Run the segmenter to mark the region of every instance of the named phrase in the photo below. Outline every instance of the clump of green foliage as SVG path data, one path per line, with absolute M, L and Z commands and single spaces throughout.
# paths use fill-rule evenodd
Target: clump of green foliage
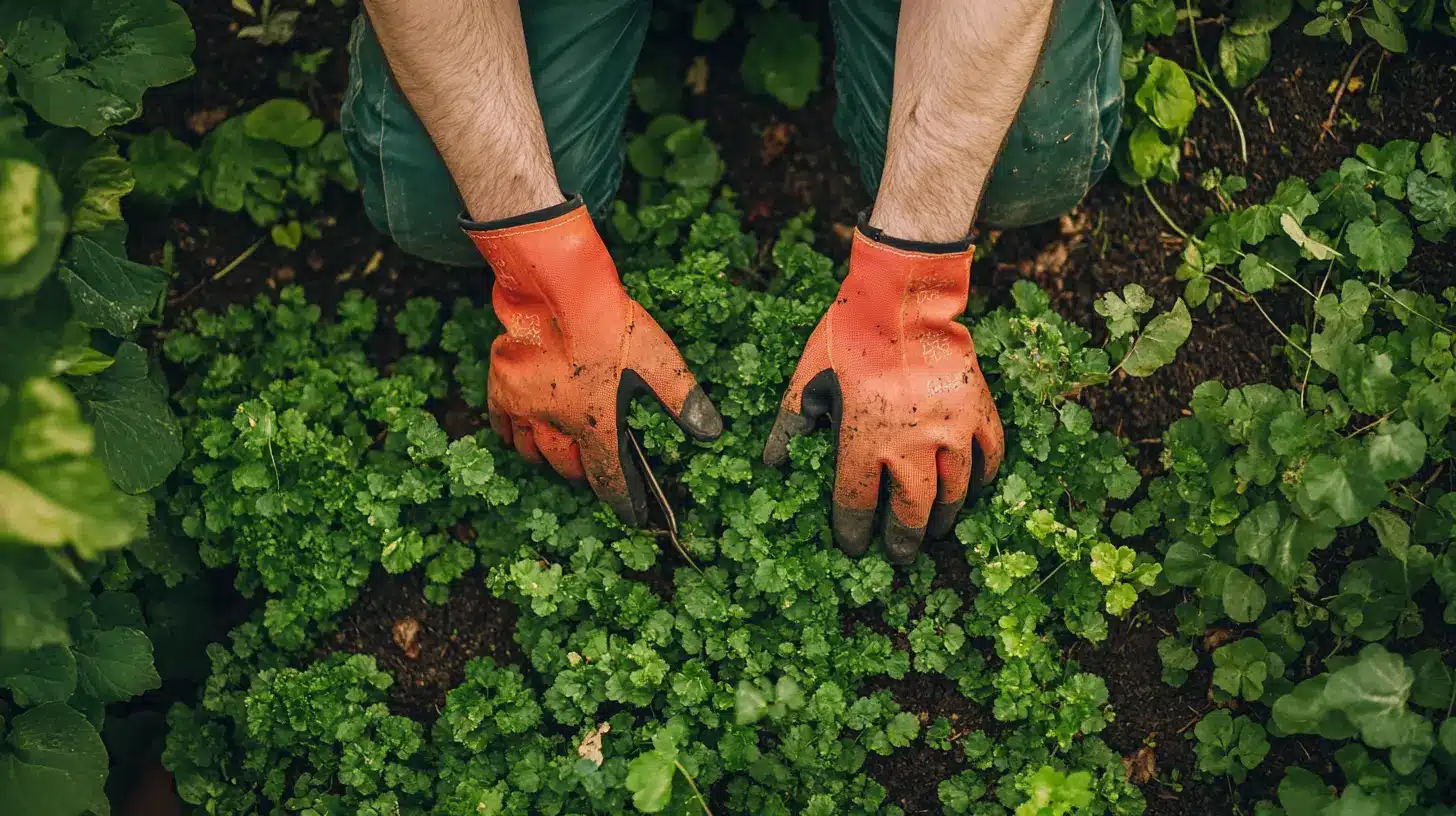
M 1415 645 L 1422 635 L 1440 637 L 1456 620 L 1456 497 L 1449 474 L 1456 398 L 1456 288 L 1427 292 L 1420 259 L 1456 225 L 1456 142 L 1438 134 L 1423 145 L 1401 139 L 1377 148 L 1366 145 L 1311 186 L 1299 178 L 1283 182 L 1269 202 L 1212 216 L 1188 245 L 1182 267 L 1190 301 L 1216 304 L 1217 293 L 1248 302 L 1275 290 L 1307 305 L 1307 322 L 1274 326 L 1291 376 L 1285 385 L 1255 384 L 1232 389 L 1210 381 L 1194 390 L 1190 414 L 1163 434 L 1165 475 L 1151 484 L 1146 498 L 1112 520 L 1122 536 L 1157 531 L 1167 580 L 1194 593 L 1179 611 L 1180 631 L 1160 645 L 1167 680 L 1181 683 L 1200 661 L 1195 648 L 1206 628 L 1228 619 L 1243 636 L 1212 652 L 1214 700 L 1249 700 L 1249 714 L 1210 713 L 1196 729 L 1201 769 L 1238 778 L 1261 762 L 1271 739 L 1306 734 L 1341 743 L 1335 757 L 1346 778 L 1337 798 L 1313 773 L 1292 768 L 1278 791 L 1283 813 L 1337 813 L 1365 807 L 1383 814 L 1422 813 L 1451 797 L 1449 768 L 1456 759 L 1456 686 L 1443 649 Z
M 363 353 L 377 322 L 374 303 L 348 294 L 328 322 L 296 290 L 218 315 L 200 313 L 165 343 L 169 355 L 191 373 L 179 399 L 190 449 L 171 506 L 210 564 L 237 564 L 239 586 L 268 599 L 262 612 L 208 652 L 214 669 L 197 706 L 173 709 L 167 759 L 188 802 L 222 815 L 268 809 L 467 814 L 645 810 L 799 813 L 897 813 L 864 763 L 921 741 L 960 753 L 968 768 L 939 791 L 947 813 L 1143 812 L 1142 794 L 1127 782 L 1121 760 L 1096 735 L 1111 720 L 1106 683 L 1063 658 L 1070 637 L 1098 641 L 1158 577 L 1159 564 L 1113 543 L 1104 525 L 1109 497 L 1130 497 L 1142 482 L 1113 436 L 1093 429 L 1089 412 L 1068 398 L 1109 378 L 1109 353 L 1050 309 L 1048 298 L 1028 283 L 1015 287 L 1013 304 L 977 319 L 974 337 L 1009 430 L 1007 475 L 966 510 L 957 532 L 969 562 L 970 586 L 940 586 L 935 561 L 922 555 L 901 582 L 880 554 L 850 560 L 831 545 L 826 522 L 833 459 L 824 435 L 795 440 L 787 472 L 758 461 L 781 392 L 807 336 L 838 288 L 831 261 L 813 250 L 806 218 L 788 223 L 763 267 L 731 199 L 694 186 L 614 214 L 615 255 L 627 287 L 673 336 L 725 415 L 725 434 L 713 443 L 689 443 L 663 413 L 635 406 L 629 418 L 650 458 L 676 472 L 689 499 L 676 509 L 675 532 L 626 529 L 585 490 L 528 466 L 485 431 L 450 442 L 427 410 L 454 389 L 478 405 L 488 344 L 499 328 L 490 312 L 460 301 L 436 332 L 434 302 L 409 302 L 395 320 L 411 351 L 381 374 Z M 517 605 L 521 667 L 473 662 L 431 729 L 388 712 L 387 678 L 364 656 L 311 659 L 309 650 L 377 563 L 392 571 L 424 567 L 435 602 L 466 569 L 478 564 L 491 591 Z M 998 737 L 930 728 L 868 680 L 942 674 L 1004 724 Z M 1117 353 L 1166 331 L 1155 318 L 1139 331 L 1141 306 Z M 672 587 L 655 591 L 643 571 Z
M 108 749 L 102 738 L 109 707 L 157 688 L 172 668 L 158 649 L 168 638 L 158 632 L 174 585 L 196 566 L 155 531 L 153 490 L 163 482 L 182 455 L 182 438 L 155 363 L 139 343 L 143 330 L 157 322 L 169 278 L 165 271 L 129 260 L 120 203 L 135 187 L 135 174 L 119 152 L 112 128 L 137 119 L 145 90 L 179 80 L 192 73 L 193 32 L 183 10 L 170 0 L 40 2 L 17 0 L 0 6 L 0 336 L 0 616 L 0 812 L 66 816 L 107 812 Z M 153 586 L 145 602 L 134 592 L 146 573 Z
M 325 126 L 299 99 L 279 98 L 267 101 L 245 113 L 228 118 L 211 130 L 197 150 L 160 129 L 131 141 L 129 156 L 140 192 L 153 201 L 167 203 L 197 196 L 224 212 L 245 212 L 256 226 L 269 228 L 273 243 L 287 249 L 296 249 L 305 237 L 319 238 L 319 225 L 302 214 L 308 207 L 321 203 L 327 183 L 333 182 L 350 191 L 357 189 L 357 180 L 340 132 L 325 130 Z

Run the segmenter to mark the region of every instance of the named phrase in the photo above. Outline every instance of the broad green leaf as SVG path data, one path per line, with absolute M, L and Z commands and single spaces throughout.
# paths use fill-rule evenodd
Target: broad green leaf
M 109 137 L 91 137 L 76 129 L 55 129 L 44 134 L 37 142 L 62 191 L 73 232 L 93 232 L 121 219 L 120 200 L 134 188 L 134 180 L 129 164 L 121 157 L 116 143 Z
M 1191 332 L 1191 317 L 1185 304 L 1180 298 L 1170 311 L 1159 315 L 1150 320 L 1134 343 L 1122 365 L 1123 370 L 1131 376 L 1140 377 L 1147 376 L 1172 360 Z
M 1409 478 L 1419 471 L 1425 461 L 1427 449 L 1427 438 L 1413 422 L 1407 420 L 1398 422 L 1385 422 L 1366 439 L 1370 473 L 1376 480 L 1391 481 Z
M 1403 139 L 1397 139 L 1385 143 L 1378 148 L 1367 144 L 1357 146 L 1356 153 L 1357 157 L 1376 171 L 1380 187 L 1392 198 L 1399 200 L 1405 197 L 1405 183 L 1408 176 L 1416 167 L 1416 158 L 1419 146 L 1416 142 Z
M 77 682 L 77 665 L 70 648 L 60 644 L 50 644 L 33 650 L 15 651 L 0 651 L 0 687 L 10 688 L 16 703 L 23 707 L 31 707 L 49 703 L 66 701 L 74 692 Z
M 1407 195 L 1411 205 L 1411 214 L 1422 223 L 1420 230 L 1423 237 L 1435 241 L 1441 240 L 1448 231 L 1456 227 L 1456 189 L 1451 182 L 1418 170 L 1412 172 L 1407 180 Z
M 1378 20 L 1367 15 L 1358 17 L 1363 30 L 1385 50 L 1395 53 L 1405 53 L 1408 49 L 1408 42 L 1405 34 L 1398 21 L 1392 23 Z
M 633 803 L 638 810 L 648 813 L 661 812 L 670 801 L 673 778 L 675 773 L 675 762 L 673 758 L 654 750 L 636 757 L 629 763 L 624 784 L 633 795 Z
M 1410 699 L 1412 704 L 1434 709 L 1445 710 L 1453 704 L 1453 675 L 1450 667 L 1445 665 L 1441 649 L 1429 648 L 1411 655 L 1406 661 L 1414 673 Z
M 1356 257 L 1361 270 L 1388 276 L 1405 268 L 1408 259 L 1414 248 L 1412 231 L 1404 216 L 1392 208 L 1382 208 L 1382 221 L 1377 225 L 1369 216 L 1351 224 L 1346 232 L 1346 240 L 1351 251 Z
M 54 179 L 44 167 L 26 160 L 0 157 L 0 300 L 17 298 L 36 290 L 52 272 L 67 230 L 67 221 L 61 192 Z
M 698 0 L 692 28 L 692 37 L 699 42 L 711 42 L 717 40 L 732 24 L 734 17 L 734 7 L 730 0 Z
M 177 464 L 182 454 L 181 432 L 168 404 L 166 391 L 158 381 L 150 376 L 148 355 L 138 345 L 127 342 L 118 349 L 115 364 L 101 374 L 76 381 L 77 394 L 87 417 L 95 427 L 97 452 L 107 473 L 124 492 L 138 493 L 160 484 Z
M 1377 508 L 1372 510 L 1367 520 L 1375 530 L 1383 548 L 1397 559 L 1405 561 L 1410 544 L 1410 529 L 1408 524 L 1394 513 L 1384 508 Z
M 1335 536 L 1335 529 L 1303 518 L 1296 515 L 1289 518 L 1282 524 L 1273 541 L 1268 560 L 1262 564 L 1270 575 L 1283 587 L 1293 587 L 1313 550 L 1327 548 Z
M 1220 38 L 1218 51 L 1220 66 L 1230 85 L 1236 88 L 1244 87 L 1254 80 L 1268 63 L 1271 55 L 1271 43 L 1269 34 L 1263 32 L 1241 35 L 1230 29 Z
M 94 454 L 93 430 L 82 420 L 80 407 L 69 391 L 54 381 L 34 379 L 20 385 L 0 407 L 0 499 L 7 511 L 0 514 L 0 541 L 47 547 L 74 546 L 84 558 L 123 546 L 141 531 L 146 509 L 118 491 Z
M 139 115 L 142 96 L 147 89 L 175 82 L 192 74 L 191 55 L 195 42 L 192 26 L 181 6 L 170 0 L 130 0 L 124 3 L 110 0 L 8 0 L 0 10 L 0 40 L 7 44 L 3 63 L 13 72 L 20 97 L 30 104 L 41 117 L 62 127 L 79 127 L 96 136 L 109 127 L 129 122 Z
M 111 629 L 87 631 L 73 646 L 78 672 L 80 691 L 104 703 L 120 702 L 160 687 L 160 679 L 153 662 L 153 650 L 151 642 L 143 632 L 132 628 L 119 627 Z
M 1240 279 L 1247 291 L 1251 293 L 1256 293 L 1273 288 L 1276 282 L 1277 270 L 1268 261 L 1257 255 L 1251 253 L 1244 256 L 1240 263 Z
M 1359 522 L 1385 498 L 1386 491 L 1379 479 L 1364 462 L 1357 462 L 1345 457 L 1337 459 L 1327 454 L 1318 454 L 1305 464 L 1299 496 L 1300 504 L 1319 522 L 1329 521 L 1339 526 L 1347 526 Z
M 1287 769 L 1284 777 L 1278 785 L 1277 793 L 1280 805 L 1290 814 L 1317 814 L 1334 799 L 1331 787 L 1319 776 L 1301 767 L 1295 766 Z
M 1176 169 L 1179 155 L 1178 146 L 1166 143 L 1159 128 L 1148 119 L 1139 122 L 1128 139 L 1129 159 L 1135 178 L 1128 181 L 1133 184 L 1156 179 L 1171 182 L 1176 178 Z
M 168 278 L 161 270 L 114 255 L 107 247 L 85 235 L 74 235 L 70 241 L 61 267 L 60 278 L 67 287 L 75 317 L 85 325 L 101 328 L 118 337 L 126 337 L 135 332 L 141 322 L 158 312 L 160 301 L 168 286 Z
M 1287 19 L 1292 9 L 1293 0 L 1239 0 L 1234 15 L 1234 19 L 1228 29 L 1239 35 L 1266 34 L 1273 31 Z
M 1250 562 L 1262 565 L 1268 563 L 1274 546 L 1275 537 L 1281 525 L 1282 517 L 1279 501 L 1268 501 L 1256 508 L 1241 519 L 1235 530 L 1235 538 L 1240 556 Z
M 1277 728 L 1286 733 L 1295 734 L 1317 734 L 1327 739 L 1344 739 L 1354 735 L 1356 731 L 1342 712 L 1334 709 L 1327 702 L 1324 695 L 1330 675 L 1322 674 L 1299 683 L 1289 692 L 1276 699 L 1272 706 L 1272 721 Z
M 791 109 L 801 108 L 819 87 L 819 78 L 822 55 L 816 26 L 783 6 L 758 13 L 750 23 L 751 36 L 745 50 L 741 69 L 745 86 L 752 92 L 770 94 Z
M 1337 257 L 1343 257 L 1337 250 L 1306 234 L 1299 221 L 1287 211 L 1280 216 L 1280 224 L 1286 234 L 1306 253 L 1315 260 L 1330 260 Z
M 277 98 L 265 102 L 247 113 L 244 118 L 244 132 L 249 138 L 273 142 L 295 148 L 305 148 L 317 143 L 323 134 L 324 126 L 322 121 L 313 117 L 307 105 L 299 100 L 287 98 Z
M 135 192 L 140 195 L 159 200 L 169 201 L 177 199 L 196 183 L 200 170 L 200 157 L 198 152 L 159 127 L 146 135 L 133 139 L 128 145 L 128 157 L 135 180 Z
M 49 703 L 21 713 L 9 723 L 9 731 L 0 747 L 0 813 L 34 816 L 76 816 L 103 799 L 108 760 L 107 753 L 96 728 L 79 712 L 63 703 Z
M 1161 130 L 1177 133 L 1191 121 L 1196 105 L 1196 99 L 1189 80 L 1183 69 L 1176 63 L 1161 57 L 1154 57 L 1148 68 L 1147 76 L 1135 95 L 1135 102 Z
M 1423 165 L 1429 173 L 1449 180 L 1456 179 L 1456 140 L 1436 132 L 1422 148 L 1420 154 Z
M 1250 623 L 1256 620 L 1266 605 L 1267 597 L 1263 588 L 1254 580 L 1240 570 L 1230 570 L 1223 584 L 1222 599 L 1225 611 L 1232 620 L 1241 623 Z
M 1410 725 L 1412 712 L 1406 707 L 1414 681 L 1414 673 L 1399 656 L 1391 653 L 1379 644 L 1371 644 L 1362 649 L 1356 662 L 1332 673 L 1324 690 L 1324 699 L 1329 706 L 1341 710 L 1359 730 L 1365 742 L 1372 747 L 1382 748 L 1402 744 L 1409 735 L 1403 730 Z
M 1134 333 L 1138 328 L 1140 316 L 1150 310 L 1155 303 L 1142 286 L 1134 283 L 1125 286 L 1121 295 L 1110 290 L 1094 302 L 1094 311 L 1106 318 L 1110 337 L 1116 339 Z

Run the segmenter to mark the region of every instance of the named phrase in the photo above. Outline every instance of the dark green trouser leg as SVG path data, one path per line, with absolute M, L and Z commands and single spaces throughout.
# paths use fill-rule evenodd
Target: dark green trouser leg
M 1111 0 L 1060 0 L 1042 60 L 991 177 L 977 217 L 982 224 L 998 227 L 1022 226 L 1051 219 L 1073 208 L 1107 167 L 1118 133 L 1123 90 L 1119 73 L 1120 32 Z M 877 189 L 884 160 L 888 130 L 899 0 L 831 0 L 831 15 L 837 47 L 835 78 L 839 96 L 836 124 L 872 193 Z M 967 76 L 960 81 L 975 82 L 981 79 Z
M 649 22 L 650 0 L 522 0 L 521 11 L 532 76 L 559 182 L 567 193 L 581 193 L 595 214 L 601 214 L 615 195 L 623 164 L 622 128 L 629 97 L 629 83 Z M 408 253 L 447 264 L 479 266 L 484 263 L 456 223 L 462 206 L 458 192 L 424 128 L 393 81 L 374 33 L 362 13 L 352 31 L 350 76 L 341 114 L 341 127 L 361 185 L 368 218 Z

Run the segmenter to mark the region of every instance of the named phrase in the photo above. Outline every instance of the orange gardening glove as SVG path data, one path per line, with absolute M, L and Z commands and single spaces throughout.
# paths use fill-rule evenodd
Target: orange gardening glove
M 863 226 L 854 235 L 848 273 L 836 298 L 809 339 L 783 400 L 764 452 L 764 462 L 774 466 L 785 461 L 790 438 L 811 431 L 819 418 L 828 414 L 836 439 L 837 464 L 832 511 L 834 537 L 843 550 L 855 556 L 867 550 L 883 488 L 890 496 L 883 530 L 888 558 L 901 563 L 914 560 L 928 528 L 933 537 L 947 533 L 966 498 L 973 473 L 982 485 L 998 471 L 1005 447 L 999 414 L 980 370 L 968 330 L 954 320 L 966 309 L 972 251 L 968 241 L 953 245 L 915 245 L 880 235 Z
M 487 397 L 489 419 L 494 430 L 528 460 L 539 463 L 543 458 L 566 479 L 586 479 L 597 494 L 628 524 L 642 525 L 647 519 L 647 493 L 627 435 L 626 413 L 634 395 L 652 393 L 688 434 L 697 439 L 713 439 L 722 432 L 722 420 L 664 331 L 624 290 L 613 262 L 579 196 L 534 214 L 491 224 L 466 222 L 462 225 L 496 274 L 491 302 L 506 331 L 492 344 Z

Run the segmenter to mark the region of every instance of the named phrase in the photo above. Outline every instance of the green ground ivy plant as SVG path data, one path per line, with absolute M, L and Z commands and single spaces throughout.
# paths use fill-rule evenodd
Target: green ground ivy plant
M 1255 728 L 1276 739 L 1305 734 L 1339 742 L 1340 795 L 1321 799 L 1323 812 L 1444 813 L 1456 751 L 1452 667 L 1440 648 L 1456 621 L 1456 497 L 1451 477 L 1452 407 L 1456 400 L 1456 287 L 1436 291 L 1429 277 L 1456 222 L 1456 143 L 1438 134 L 1423 145 L 1398 140 L 1377 148 L 1366 145 L 1312 186 L 1297 178 L 1282 183 L 1269 202 L 1211 217 L 1183 254 L 1189 301 L 1214 303 L 1210 282 L 1231 298 L 1261 300 L 1276 292 L 1308 308 L 1306 322 L 1273 326 L 1283 337 L 1288 380 L 1233 389 L 1208 381 L 1194 390 L 1190 416 L 1175 423 L 1162 437 L 1166 475 L 1152 483 L 1144 500 L 1113 518 L 1113 528 L 1129 537 L 1153 530 L 1164 543 L 1164 573 L 1171 584 L 1190 589 L 1194 597 L 1180 608 L 1180 631 L 1160 644 L 1166 680 L 1181 683 L 1200 660 L 1194 648 L 1206 628 L 1229 620 L 1240 634 L 1212 652 L 1214 700 L 1251 702 L 1250 714 L 1197 729 L 1201 768 L 1237 776 L 1258 763 L 1260 752 L 1242 748 Z M 1302 790 L 1309 775 L 1290 773 L 1285 782 Z M 1290 814 L 1320 812 L 1282 804 Z
M 920 744 L 956 752 L 965 768 L 938 791 L 948 814 L 1142 813 L 1142 794 L 1127 782 L 1122 762 L 1096 735 L 1112 717 L 1105 682 L 1063 658 L 1072 637 L 1098 642 L 1158 575 L 1161 566 L 1112 541 L 1103 523 L 1109 497 L 1131 497 L 1141 482 L 1114 436 L 1093 429 L 1089 412 L 1068 398 L 1109 378 L 1109 353 L 1050 309 L 1048 298 L 1029 283 L 1016 286 L 1013 304 L 976 319 L 974 338 L 1009 431 L 1005 475 L 965 511 L 947 562 L 965 558 L 948 583 L 928 555 L 906 569 L 903 582 L 880 554 L 850 560 L 831 545 L 825 508 L 833 466 L 825 434 L 795 440 L 789 470 L 766 468 L 758 459 L 784 381 L 837 286 L 831 261 L 813 250 L 807 219 L 789 221 L 763 266 L 731 200 L 693 187 L 613 214 L 616 255 L 628 288 L 672 334 L 726 417 L 720 440 L 690 444 L 662 413 L 635 406 L 629 418 L 651 460 L 675 478 L 676 532 L 626 529 L 587 493 L 519 460 L 484 430 L 451 441 L 428 410 L 455 394 L 479 406 L 488 345 L 499 329 L 489 311 L 459 301 L 436 331 L 434 301 L 410 301 L 393 320 L 411 351 L 382 370 L 367 355 L 378 307 L 351 292 L 328 320 L 296 290 L 221 314 L 197 313 L 165 346 L 188 376 L 179 398 L 188 448 L 171 507 L 210 565 L 235 565 L 239 588 L 265 600 L 262 611 L 208 651 L 213 671 L 196 705 L 174 708 L 166 758 L 187 801 L 218 815 L 284 808 L 288 811 L 463 814 L 624 812 L 898 813 L 865 770 L 868 759 Z M 354 598 L 376 563 L 393 572 L 423 567 L 431 601 L 442 602 L 465 572 L 517 606 L 521 666 L 473 661 L 431 726 L 390 712 L 389 679 L 367 655 L 315 657 L 309 648 Z M 945 676 L 1001 723 L 993 740 L 983 729 L 960 735 L 900 706 L 882 683 L 918 672 Z

